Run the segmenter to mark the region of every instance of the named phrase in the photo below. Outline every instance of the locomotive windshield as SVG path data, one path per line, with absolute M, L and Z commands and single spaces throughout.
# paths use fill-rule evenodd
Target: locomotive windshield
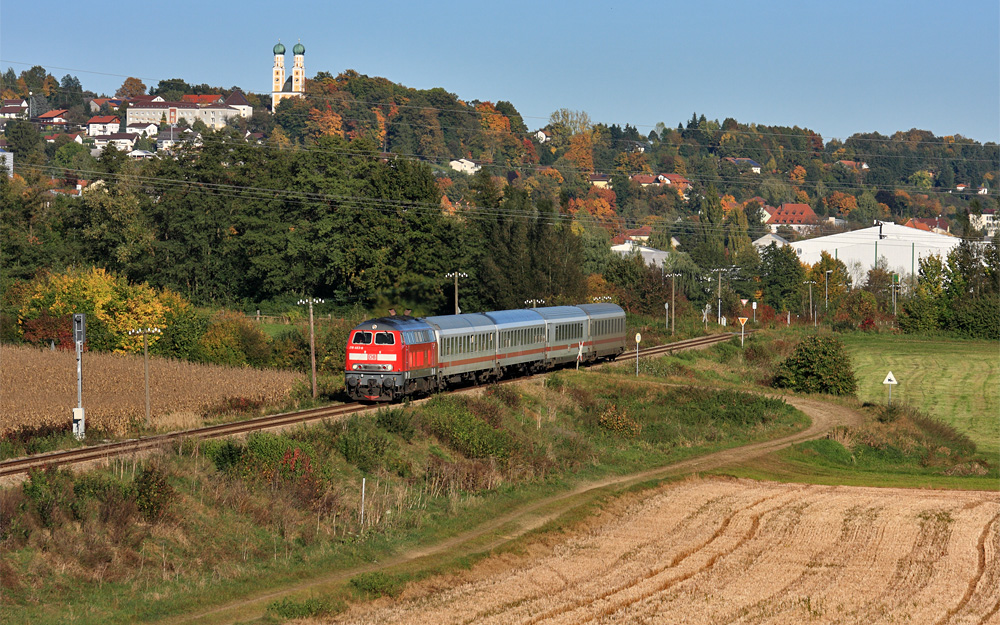
M 371 343 L 372 339 L 372 332 L 367 332 L 359 331 L 355 333 L 352 342 L 354 344 L 362 344 L 366 345 Z
M 395 344 L 394 335 L 388 332 L 379 332 L 375 334 L 375 344 L 380 345 L 391 345 Z

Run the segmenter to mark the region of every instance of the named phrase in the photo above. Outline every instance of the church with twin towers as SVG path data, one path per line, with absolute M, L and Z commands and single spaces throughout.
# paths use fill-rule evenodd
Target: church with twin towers
M 283 99 L 293 97 L 303 97 L 305 93 L 304 47 L 300 42 L 295 45 L 292 50 L 294 57 L 291 75 L 286 78 L 285 61 L 285 47 L 280 41 L 273 47 L 274 59 L 272 89 L 271 112 L 275 111 L 278 104 Z

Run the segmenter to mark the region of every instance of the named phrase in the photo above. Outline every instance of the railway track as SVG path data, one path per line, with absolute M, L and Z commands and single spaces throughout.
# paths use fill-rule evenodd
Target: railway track
M 337 405 L 259 417 L 243 421 L 217 425 L 136 439 L 132 439 L 68 450 L 49 452 L 0 462 L 0 479 L 25 474 L 30 470 L 53 466 L 72 465 L 95 461 L 108 460 L 114 457 L 129 455 L 161 448 L 174 442 L 186 439 L 206 440 L 305 423 L 331 418 L 337 418 L 374 409 L 371 405 L 355 403 Z M 640 357 L 654 356 L 707 346 L 730 339 L 734 334 L 727 333 L 685 340 L 638 350 Z M 636 349 L 621 353 L 616 362 L 636 358 Z

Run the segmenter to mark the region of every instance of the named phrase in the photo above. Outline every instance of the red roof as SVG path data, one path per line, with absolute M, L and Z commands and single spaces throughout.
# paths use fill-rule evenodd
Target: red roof
M 811 207 L 807 204 L 795 203 L 785 203 L 776 209 L 767 223 L 770 224 L 784 224 L 807 225 L 815 224 L 817 221 L 817 216 Z
M 652 232 L 652 227 L 647 225 L 636 229 L 630 229 L 625 231 L 625 237 L 647 237 L 651 236 Z
M 669 183 L 674 184 L 684 184 L 689 185 L 692 183 L 683 176 L 679 174 L 661 174 L 662 177 L 666 179 Z
M 120 123 L 119 117 L 111 116 L 93 116 L 87 123 L 87 125 L 94 124 L 101 124 Z
M 57 117 L 60 117 L 68 113 L 68 109 L 54 109 L 38 116 L 38 120 L 49 119 L 53 119 Z
M 632 176 L 631 180 L 639 184 L 654 184 L 657 180 L 655 176 L 648 174 L 638 174 Z
M 182 95 L 182 101 L 197 104 L 210 104 L 220 102 L 223 97 L 219 94 L 207 94 L 203 95 Z

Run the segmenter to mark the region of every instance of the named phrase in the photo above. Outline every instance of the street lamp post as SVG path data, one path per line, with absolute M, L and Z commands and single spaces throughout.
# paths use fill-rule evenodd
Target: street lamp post
M 312 395 L 313 399 L 317 399 L 317 380 L 315 350 L 314 317 L 313 312 L 313 303 L 322 304 L 325 300 L 317 298 L 306 298 L 298 301 L 298 305 L 308 305 L 309 313 L 310 343 L 311 376 L 312 386 Z
M 157 327 L 147 327 L 149 328 L 129 330 L 127 334 L 131 336 L 135 336 L 142 335 L 144 348 L 144 370 L 145 392 L 145 423 L 148 428 L 151 424 L 151 415 L 148 356 L 148 334 L 161 334 L 161 329 Z
M 809 284 L 809 300 L 810 314 L 814 321 L 814 327 L 816 324 L 816 320 L 815 315 L 813 310 L 812 295 L 812 286 L 816 282 L 811 280 L 803 282 L 803 284 Z
M 465 273 L 455 271 L 457 272 L 450 272 L 444 275 L 447 278 L 454 278 L 454 307 L 455 311 L 454 314 L 460 314 L 460 310 L 458 302 L 458 278 L 466 278 L 469 276 Z
M 717 296 L 718 300 L 718 317 L 717 321 L 720 326 L 722 324 L 721 307 L 721 278 L 722 272 L 728 271 L 736 267 L 734 266 L 727 267 L 714 269 L 710 270 L 719 274 L 718 281 L 718 292 Z
M 675 332 L 675 326 L 676 308 L 675 303 L 676 281 L 676 277 L 680 276 L 681 274 L 677 272 L 672 272 L 666 275 L 672 278 L 671 299 L 671 307 L 672 311 L 671 324 L 671 335 L 673 336 Z
M 525 306 L 530 305 L 533 309 L 539 304 L 545 305 L 545 299 L 528 299 L 524 301 Z

